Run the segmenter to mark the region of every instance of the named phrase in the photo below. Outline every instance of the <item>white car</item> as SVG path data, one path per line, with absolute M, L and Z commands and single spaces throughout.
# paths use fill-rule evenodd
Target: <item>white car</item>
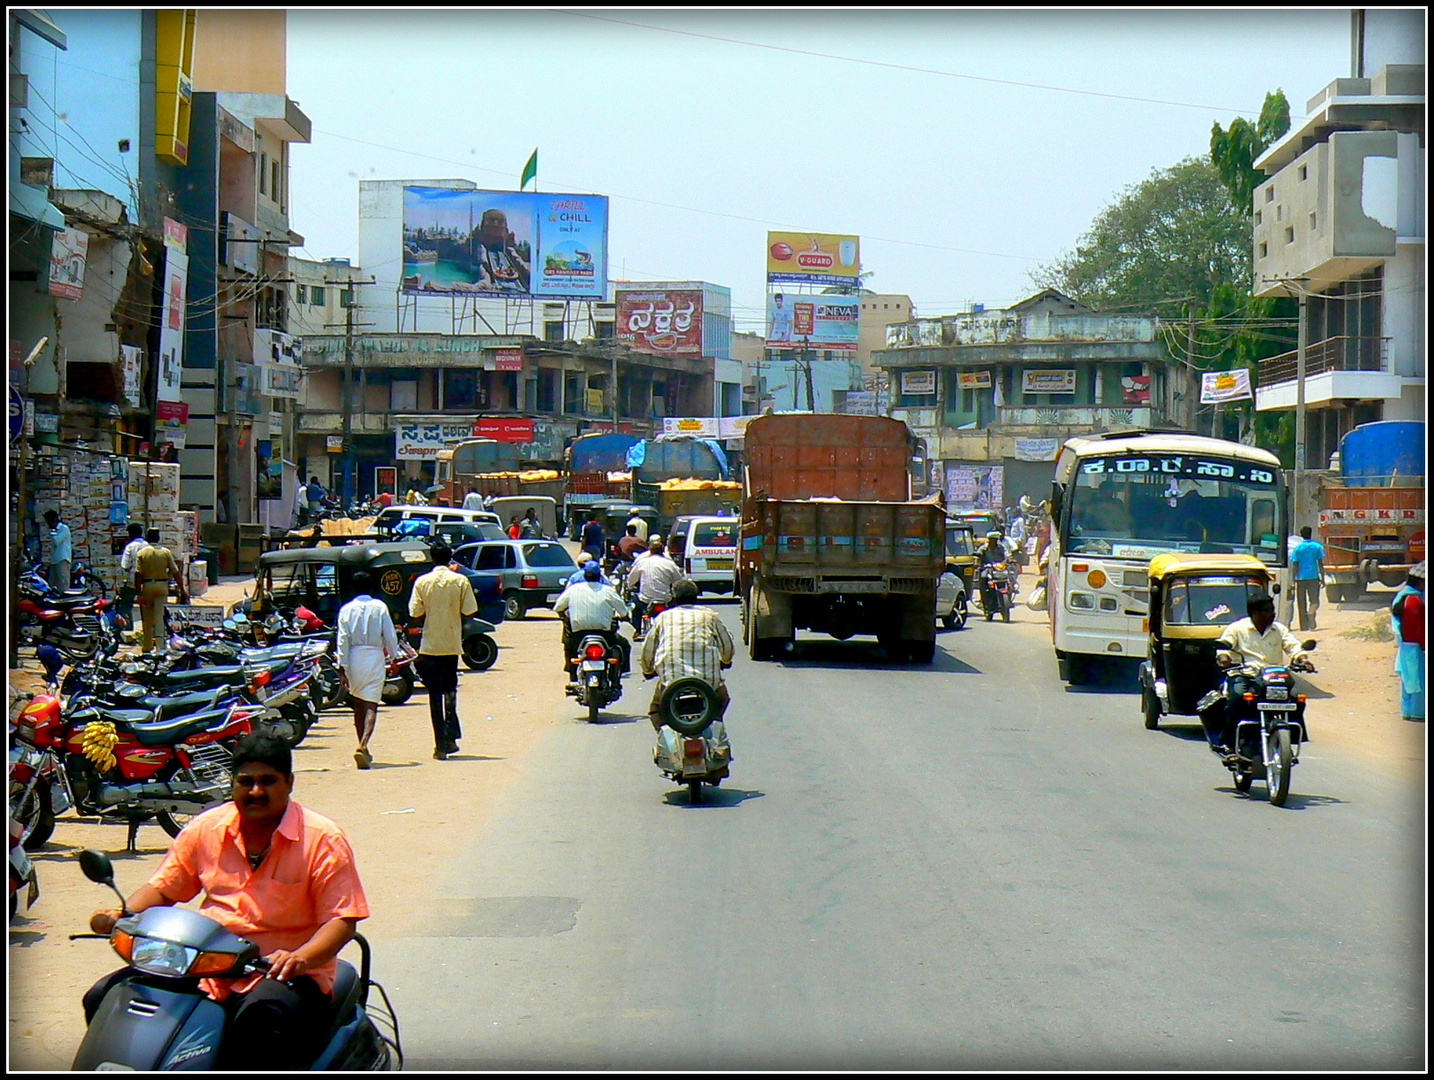
M 967 622 L 969 599 L 965 586 L 959 576 L 948 570 L 938 579 L 936 599 L 936 617 L 946 629 L 964 629 Z

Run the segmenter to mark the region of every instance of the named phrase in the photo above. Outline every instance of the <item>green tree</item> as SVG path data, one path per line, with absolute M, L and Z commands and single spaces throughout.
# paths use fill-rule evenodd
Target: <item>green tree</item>
M 1036 288 L 1055 288 L 1100 311 L 1145 311 L 1169 317 L 1184 317 L 1192 305 L 1205 307 L 1214 289 L 1223 284 L 1245 287 L 1251 278 L 1252 242 L 1248 217 L 1233 211 L 1220 175 L 1208 158 L 1187 158 L 1171 168 L 1153 170 L 1146 180 L 1128 187 L 1099 214 L 1074 249 L 1029 275 Z
M 1267 95 L 1258 118 L 1253 124 L 1242 117 L 1235 118 L 1228 130 L 1222 128 L 1218 121 L 1213 124 L 1210 145 L 1210 157 L 1226 187 L 1235 210 L 1247 217 L 1253 214 L 1252 202 L 1255 189 L 1268 178 L 1263 172 L 1255 168 L 1253 163 L 1274 142 L 1286 134 L 1290 127 L 1290 109 L 1282 90 L 1277 90 Z

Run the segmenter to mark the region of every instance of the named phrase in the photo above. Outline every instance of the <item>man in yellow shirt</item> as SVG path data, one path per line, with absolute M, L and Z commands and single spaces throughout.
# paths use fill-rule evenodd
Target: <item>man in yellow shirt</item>
M 142 651 L 150 652 L 157 638 L 163 645 L 165 630 L 165 610 L 168 598 L 169 580 L 174 580 L 181 603 L 188 604 L 188 594 L 177 563 L 170 549 L 160 544 L 160 532 L 158 528 L 150 528 L 145 534 L 146 546 L 140 549 L 135 559 L 135 588 L 141 608 L 142 630 Z
M 462 619 L 475 614 L 479 607 L 468 579 L 448 567 L 453 554 L 447 544 L 438 542 L 430 546 L 434 569 L 415 580 L 409 607 L 410 616 L 425 618 L 416 668 L 429 694 L 429 705 L 435 740 L 434 758 L 441 761 L 459 750 L 458 741 L 462 736 L 457 710 L 457 667 L 462 648 Z
M 1291 669 L 1299 670 L 1305 666 L 1305 651 L 1288 627 L 1276 621 L 1273 597 L 1257 591 L 1247 597 L 1247 617 L 1230 623 L 1217 641 L 1217 661 L 1224 667 L 1247 666 L 1256 670 L 1256 675 L 1245 674 L 1236 669 L 1227 674 L 1224 696 L 1200 715 L 1207 736 L 1217 753 L 1228 754 L 1232 751 L 1236 724 L 1232 703 L 1241 700 L 1246 691 L 1258 692 L 1258 669 L 1283 665 L 1288 652 Z

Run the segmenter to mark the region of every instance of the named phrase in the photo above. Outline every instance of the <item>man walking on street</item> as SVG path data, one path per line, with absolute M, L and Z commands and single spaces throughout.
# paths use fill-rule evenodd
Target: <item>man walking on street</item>
M 1299 630 L 1306 631 L 1317 629 L 1316 616 L 1319 608 L 1325 550 L 1321 544 L 1312 538 L 1312 527 L 1305 526 L 1300 529 L 1301 540 L 1295 545 L 1290 555 L 1299 614 Z
M 169 581 L 174 580 L 181 603 L 188 604 L 189 597 L 176 560 L 170 550 L 160 544 L 160 529 L 151 527 L 145 534 L 147 544 L 136 553 L 134 581 L 141 609 L 142 629 L 142 651 L 150 652 L 158 639 L 163 649 L 165 631 L 165 611 L 168 599 Z
M 443 760 L 459 750 L 458 741 L 462 736 L 457 710 L 457 667 L 462 648 L 462 618 L 476 614 L 478 607 L 476 598 L 466 578 L 450 569 L 451 551 L 447 544 L 439 542 L 431 546 L 433 569 L 415 580 L 409 609 L 412 616 L 425 618 L 416 667 L 429 695 L 430 712 L 435 741 L 434 759 Z
M 484 500 L 482 495 L 478 491 L 475 486 L 470 485 L 468 491 L 463 500 L 462 508 L 472 510 L 480 510 L 484 508 Z
M 373 761 L 367 746 L 374 732 L 388 661 L 400 653 L 399 641 L 387 604 L 371 596 L 372 575 L 362 571 L 353 575 L 352 584 L 359 594 L 341 607 L 337 617 L 336 653 L 340 676 L 352 702 L 355 726 L 358 741 L 354 756 L 358 769 L 368 769 Z
M 587 521 L 583 526 L 581 532 L 581 542 L 583 550 L 588 552 L 601 563 L 604 559 L 607 553 L 603 528 L 596 512 L 589 512 Z
M 137 595 L 134 585 L 134 577 L 138 553 L 146 545 L 141 525 L 132 522 L 127 525 L 129 540 L 121 554 L 119 583 L 117 587 L 117 605 L 119 612 L 127 622 L 132 620 L 134 606 Z
M 61 592 L 70 589 L 70 573 L 72 562 L 72 540 L 70 527 L 60 520 L 58 513 L 54 509 L 45 511 L 44 518 L 50 529 L 51 552 L 49 563 L 50 574 L 49 582 L 54 591 Z

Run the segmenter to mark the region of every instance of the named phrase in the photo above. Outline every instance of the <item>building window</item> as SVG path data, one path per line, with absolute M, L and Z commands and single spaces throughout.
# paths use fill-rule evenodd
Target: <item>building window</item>
M 352 289 L 341 289 L 339 293 L 339 303 L 341 308 L 348 308 L 353 306 L 353 293 Z
M 1313 232 L 1317 230 L 1317 216 L 1315 212 L 1311 212 L 1309 216 L 1309 223 L 1310 231 Z
M 323 306 L 326 302 L 326 292 L 325 288 L 316 285 L 310 287 L 310 304 L 313 306 Z
M 477 408 L 479 403 L 478 371 L 447 369 L 444 374 L 443 386 L 444 394 L 443 408 L 448 410 Z
M 598 341 L 609 341 L 615 339 L 615 322 L 611 321 L 604 320 L 595 322 L 595 336 Z
M 271 188 L 273 201 L 282 205 L 281 163 L 277 158 L 271 161 Z
M 1274 197 L 1274 191 L 1272 183 L 1265 190 L 1265 201 L 1268 203 L 1273 201 Z
M 1255 225 L 1258 226 L 1262 223 L 1262 212 L 1258 210 L 1255 213 Z
M 1295 231 L 1292 225 L 1285 228 L 1285 240 L 1286 244 L 1293 243 L 1295 238 Z
M 564 341 L 564 325 L 561 321 L 544 323 L 544 340 L 548 342 L 557 343 Z
M 267 194 L 268 190 L 267 185 L 268 159 L 267 154 L 260 152 L 259 156 L 258 183 L 260 195 Z
M 307 286 L 304 284 L 296 284 L 295 289 L 295 302 L 298 304 L 307 304 Z
M 1303 181 L 1307 180 L 1308 174 L 1308 170 L 1307 165 L 1301 165 L 1299 168 L 1299 179 Z
M 1276 205 L 1276 221 L 1280 221 L 1283 220 L 1283 204 Z
M 1260 242 L 1258 246 L 1258 254 L 1260 259 L 1264 259 L 1267 258 L 1267 242 Z

